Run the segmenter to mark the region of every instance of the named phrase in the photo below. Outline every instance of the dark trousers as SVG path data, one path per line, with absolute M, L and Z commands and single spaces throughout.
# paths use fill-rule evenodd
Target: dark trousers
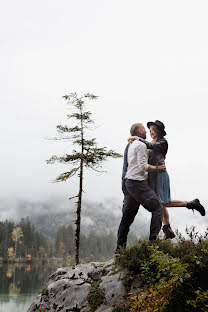
M 140 204 L 147 210 L 152 213 L 150 228 L 150 235 L 149 239 L 151 240 L 155 239 L 160 230 L 162 225 L 163 209 L 162 205 L 159 200 L 156 194 L 149 186 L 146 180 L 144 181 L 140 181 L 125 179 L 123 190 L 124 194 L 123 213 L 120 225 L 118 230 L 118 234 L 117 247 L 122 247 L 126 245 L 127 237 L 129 230 L 130 226 L 133 222 L 136 215 L 138 211 Z

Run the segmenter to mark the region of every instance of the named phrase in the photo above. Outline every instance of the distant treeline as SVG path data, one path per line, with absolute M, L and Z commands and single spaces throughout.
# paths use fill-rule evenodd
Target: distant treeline
M 36 230 L 34 225 L 30 221 L 28 217 L 22 219 L 18 224 L 14 224 L 14 222 L 8 221 L 0 222 L 0 258 L 6 259 L 11 261 L 19 258 L 23 258 L 29 260 L 38 259 L 43 260 L 48 258 L 55 257 L 73 260 L 74 254 L 74 229 L 72 225 L 63 225 L 58 228 L 56 235 L 55 242 L 49 240 L 43 235 Z M 112 257 L 116 244 L 116 235 L 113 233 L 106 233 L 97 235 L 95 231 L 91 231 L 88 236 L 81 234 L 80 255 L 83 260 L 104 260 Z M 135 237 L 130 234 L 130 240 L 134 242 Z
M 115 249 L 116 241 L 116 237 L 114 233 L 96 235 L 96 232 L 92 232 L 87 236 L 81 234 L 80 239 L 80 255 L 81 259 L 94 260 L 101 260 L 106 259 L 112 257 L 113 253 Z M 72 225 L 64 225 L 58 228 L 56 237 L 55 246 L 55 255 L 61 257 L 74 256 L 74 230 Z
M 0 222 L 0 257 L 6 259 L 12 260 L 16 258 L 25 258 L 29 260 L 33 258 L 40 258 L 40 259 L 52 256 L 53 251 L 51 243 L 40 233 L 36 230 L 33 224 L 31 224 L 28 218 L 22 218 L 18 224 L 14 224 L 14 222 L 8 221 Z

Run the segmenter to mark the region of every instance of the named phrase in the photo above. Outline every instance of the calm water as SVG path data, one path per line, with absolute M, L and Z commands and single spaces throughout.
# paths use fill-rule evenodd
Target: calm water
M 46 264 L 29 264 L 31 265 L 23 264 L 14 264 L 16 265 L 8 264 L 0 264 L 0 312 L 26 312 L 32 302 L 43 288 L 45 283 L 50 275 L 56 270 L 58 266 Z

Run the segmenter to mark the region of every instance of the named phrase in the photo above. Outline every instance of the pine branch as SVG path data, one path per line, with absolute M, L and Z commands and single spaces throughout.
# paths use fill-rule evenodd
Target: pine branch
M 79 166 L 78 168 L 73 168 L 71 171 L 63 173 L 58 176 L 54 182 L 61 182 L 65 181 L 69 178 L 75 175 L 78 170 L 79 170 Z
M 78 196 L 77 194 L 76 196 L 70 197 L 69 200 L 79 197 Z
M 84 123 L 90 124 L 88 123 L 93 123 L 93 122 L 90 118 L 90 117 L 92 113 L 88 111 L 80 113 L 78 113 L 76 112 L 69 115 L 67 115 L 68 119 L 73 118 L 77 120 L 82 120 L 83 124 Z
M 81 98 L 81 99 L 86 98 L 84 99 L 95 100 L 99 97 L 89 93 L 86 93 L 82 96 L 78 97 L 77 93 L 76 92 L 72 92 L 74 93 L 71 93 L 67 95 L 63 96 L 64 99 L 72 102 L 73 103 L 77 101 L 77 100 Z
M 107 173 L 107 171 L 99 170 L 94 168 L 93 166 L 87 165 L 88 168 L 92 169 L 92 170 L 102 174 L 103 173 Z
M 84 144 L 83 145 L 84 150 L 86 150 L 86 152 L 89 148 L 89 147 L 97 145 L 96 144 L 95 139 L 88 140 L 84 139 L 83 140 L 79 139 L 77 140 L 76 140 L 72 143 L 80 145 Z
M 121 154 L 117 153 L 112 150 L 107 150 L 107 148 L 105 147 L 103 148 L 88 148 L 86 154 L 84 154 L 84 161 L 87 166 L 92 165 L 98 165 L 102 162 L 106 160 L 106 159 L 110 157 L 115 158 L 119 158 L 123 157 Z
M 80 136 L 74 136 L 76 135 L 69 137 L 62 137 L 64 136 L 50 138 L 46 138 L 44 139 L 51 140 L 59 141 L 62 140 L 71 140 L 75 138 L 78 138 Z
M 63 163 L 72 162 L 76 163 L 80 160 L 81 154 L 75 151 L 74 152 L 73 150 L 74 154 L 68 154 L 64 156 L 60 157 L 58 157 L 54 155 L 48 160 L 47 161 L 46 160 L 47 164 L 52 164 L 56 162 Z
M 83 95 L 85 96 L 83 97 L 90 99 L 90 100 L 94 100 L 98 99 L 98 96 L 92 95 L 94 94 L 87 93 Z
M 77 126 L 73 127 L 69 128 L 71 127 L 59 125 L 57 127 L 57 131 L 61 133 L 70 132 L 80 132 L 81 130 L 81 128 Z

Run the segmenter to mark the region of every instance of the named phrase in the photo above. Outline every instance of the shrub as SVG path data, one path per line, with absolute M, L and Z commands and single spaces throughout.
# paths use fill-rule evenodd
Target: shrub
M 189 239 L 185 239 L 180 233 L 177 233 L 177 243 L 174 243 L 169 240 L 162 241 L 158 240 L 153 242 L 138 241 L 134 246 L 122 251 L 120 256 L 116 260 L 116 265 L 126 270 L 125 285 L 130 289 L 131 283 L 134 278 L 138 277 L 142 278 L 144 291 L 139 293 L 129 293 L 128 307 L 126 311 L 143 311 L 148 312 L 153 311 L 186 312 L 190 311 L 195 312 L 208 311 L 208 288 L 207 284 L 208 276 L 208 229 L 203 236 L 198 233 L 194 227 L 190 229 L 185 229 Z
M 92 283 L 90 291 L 88 297 L 88 301 L 90 305 L 92 311 L 94 311 L 104 302 L 105 298 L 103 289 L 101 288 L 100 287 L 101 280 L 97 281 L 94 281 L 96 282 Z
M 142 292 L 132 298 L 131 297 L 130 311 L 164 311 L 169 302 L 171 295 L 183 281 L 189 277 L 187 270 L 188 265 L 182 264 L 178 258 L 174 258 L 167 254 L 165 254 L 159 250 L 158 246 L 147 246 L 150 252 L 149 257 L 149 261 L 145 261 L 141 267 L 141 275 L 143 279 L 149 286 L 146 292 Z

